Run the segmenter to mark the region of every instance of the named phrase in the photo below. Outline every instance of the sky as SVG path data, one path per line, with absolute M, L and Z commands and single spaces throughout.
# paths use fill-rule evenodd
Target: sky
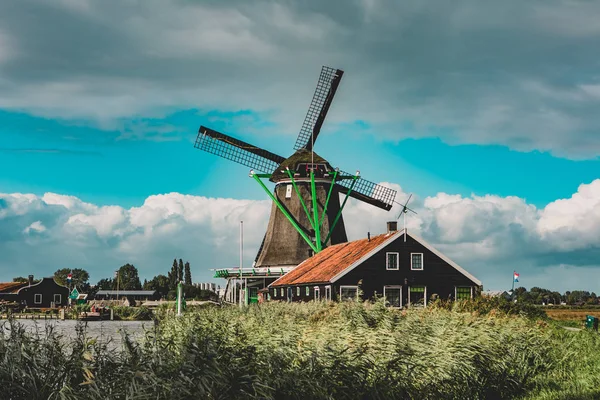
M 269 218 L 270 200 L 248 175 L 248 168 L 193 148 L 199 125 L 207 126 L 284 156 L 291 155 L 323 64 L 345 72 L 314 150 L 336 166 L 396 190 L 399 203 L 413 194 L 408 226 L 482 281 L 485 289 L 509 289 L 516 269 L 522 286 L 600 292 L 600 117 L 597 111 L 600 104 L 600 3 L 581 1 L 390 1 L 386 0 L 318 1 L 202 1 L 24 0 L 0 3 L 0 282 L 22 275 L 49 276 L 58 268 L 86 268 L 93 284 L 127 262 L 135 264 L 143 280 L 168 271 L 174 257 L 190 262 L 194 281 L 214 281 L 211 269 L 238 266 L 239 221 L 244 220 L 244 265 L 252 264 Z M 343 213 L 350 240 L 386 231 L 385 222 L 398 218 L 398 205 L 389 212 L 352 200 Z

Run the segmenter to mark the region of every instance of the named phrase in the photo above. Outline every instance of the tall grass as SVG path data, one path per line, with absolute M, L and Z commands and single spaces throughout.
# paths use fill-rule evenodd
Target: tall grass
M 185 399 L 196 398 L 219 399 L 257 398 L 266 399 L 483 399 L 541 398 L 545 399 L 598 398 L 600 357 L 598 336 L 587 332 L 568 332 L 542 320 L 522 316 L 510 309 L 502 310 L 479 303 L 439 304 L 420 310 L 391 310 L 379 301 L 373 303 L 315 303 L 295 304 L 275 303 L 241 309 L 234 307 L 208 307 L 188 312 L 182 317 L 167 316 L 137 344 L 125 337 L 123 348 L 115 350 L 88 338 L 82 329 L 75 341 L 67 343 L 51 330 L 30 336 L 13 321 L 10 329 L 0 332 L 0 397 L 8 399 Z

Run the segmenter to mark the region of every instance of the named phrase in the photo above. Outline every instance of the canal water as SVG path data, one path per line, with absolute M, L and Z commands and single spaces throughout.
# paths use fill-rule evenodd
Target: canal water
M 112 347 L 120 347 L 125 332 L 132 338 L 138 340 L 144 336 L 145 330 L 152 329 L 154 325 L 153 321 L 85 321 L 85 322 L 74 320 L 39 320 L 21 319 L 15 321 L 24 327 L 27 332 L 44 336 L 46 331 L 46 326 L 52 326 L 55 332 L 67 340 L 71 339 L 77 336 L 76 327 L 79 325 L 83 326 L 88 337 L 97 339 L 102 342 L 109 342 Z M 0 329 L 6 330 L 10 329 L 9 324 L 5 319 L 0 322 Z

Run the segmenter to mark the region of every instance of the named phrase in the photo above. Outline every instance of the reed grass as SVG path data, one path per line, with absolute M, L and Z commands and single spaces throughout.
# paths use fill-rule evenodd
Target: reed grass
M 208 307 L 186 312 L 181 318 L 166 314 L 154 329 L 147 331 L 144 340 L 134 342 L 125 336 L 122 348 L 116 349 L 90 339 L 81 328 L 75 341 L 67 342 L 51 329 L 31 335 L 25 332 L 16 321 L 9 321 L 10 327 L 0 332 L 0 397 L 4 399 L 234 399 L 251 398 L 274 399 L 538 399 L 600 398 L 600 341 L 598 335 L 590 332 L 569 332 L 522 310 L 498 307 L 480 301 L 457 304 L 436 303 L 426 309 L 397 310 L 386 308 L 381 300 L 373 303 L 273 303 L 241 309 L 234 307 Z

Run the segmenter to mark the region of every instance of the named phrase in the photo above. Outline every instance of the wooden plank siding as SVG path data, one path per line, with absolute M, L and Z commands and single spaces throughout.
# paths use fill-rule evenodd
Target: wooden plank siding
M 395 240 L 356 268 L 340 278 L 335 284 L 339 287 L 341 285 L 356 285 L 362 280 L 361 288 L 363 293 L 363 298 L 372 298 L 375 294 L 382 295 L 384 286 L 402 286 L 402 305 L 408 304 L 408 287 L 413 286 L 426 286 L 428 302 L 433 294 L 437 294 L 441 299 L 455 299 L 455 287 L 467 286 L 473 288 L 473 295 L 478 290 L 478 286 L 464 275 L 414 239 L 407 235 L 405 243 L 403 234 Z M 399 270 L 386 270 L 386 256 L 387 252 L 399 252 Z M 411 253 L 423 253 L 423 270 L 411 270 Z
M 385 286 L 400 286 L 402 290 L 402 305 L 408 305 L 410 286 L 426 286 L 427 302 L 435 294 L 442 299 L 455 299 L 457 287 L 470 287 L 473 296 L 479 295 L 480 290 L 479 283 L 475 282 L 409 235 L 404 239 L 404 235 L 398 235 L 395 239 L 351 270 L 346 269 L 336 277 L 332 277 L 329 283 L 319 282 L 311 283 L 306 281 L 302 284 L 271 287 L 269 291 L 272 300 L 287 301 L 310 301 L 315 299 L 315 287 L 319 288 L 320 298 L 325 299 L 325 286 L 331 286 L 331 300 L 339 300 L 341 286 L 359 286 L 362 293 L 362 299 L 370 299 L 376 296 L 383 296 Z M 398 253 L 399 257 L 399 270 L 386 270 L 387 252 Z M 423 270 L 411 270 L 411 253 L 422 253 Z M 291 297 L 289 300 L 288 291 L 291 287 Z M 310 288 L 307 295 L 305 287 Z

